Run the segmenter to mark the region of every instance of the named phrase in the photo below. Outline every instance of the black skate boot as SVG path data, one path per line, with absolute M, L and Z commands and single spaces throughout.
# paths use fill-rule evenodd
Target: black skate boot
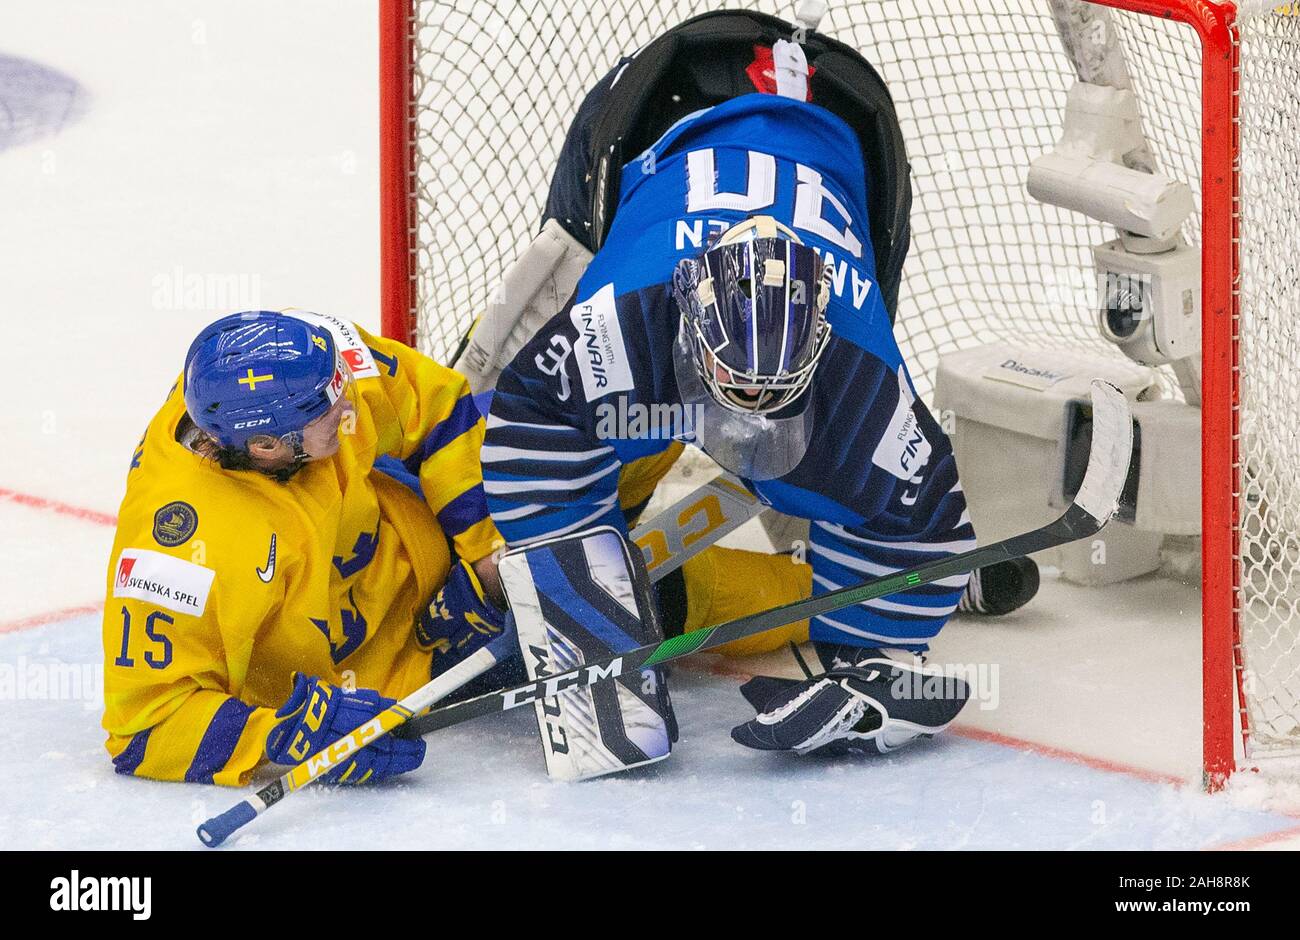
M 994 563 L 975 570 L 959 602 L 957 612 L 988 616 L 1002 616 L 1020 608 L 1035 596 L 1040 584 L 1039 568 L 1032 559 L 1023 557 Z

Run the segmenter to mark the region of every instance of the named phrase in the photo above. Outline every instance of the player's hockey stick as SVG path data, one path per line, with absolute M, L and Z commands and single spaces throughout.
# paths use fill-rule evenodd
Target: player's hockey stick
M 366 744 L 391 731 L 484 672 L 505 657 L 519 653 L 514 635 L 507 633 L 387 709 L 227 811 L 201 824 L 196 832 L 205 845 L 217 847 L 236 830 L 291 792 L 311 783 Z M 722 473 L 633 530 L 629 539 L 642 548 L 651 579 L 655 582 L 762 511 L 763 505 L 733 477 Z
M 563 673 L 472 698 L 413 719 L 413 714 L 467 680 L 441 686 L 441 694 L 424 694 L 479 658 L 496 660 L 494 646 L 514 638 L 501 637 L 425 687 L 390 708 L 245 801 L 198 827 L 199 838 L 213 847 L 291 790 L 310 782 L 358 748 L 399 727 L 404 736 L 420 735 L 486 714 L 515 708 L 569 689 L 585 687 L 765 631 L 980 568 L 993 563 L 1030 554 L 1090 536 L 1100 530 L 1114 514 L 1129 471 L 1133 442 L 1131 411 L 1121 392 L 1104 382 L 1092 382 L 1093 425 L 1091 447 L 1085 477 L 1071 505 L 1057 521 L 1026 533 L 906 571 L 875 579 L 635 649 Z
M 628 538 L 642 550 L 651 581 L 657 581 L 683 565 L 688 560 L 763 511 L 764 505 L 734 477 L 724 472 L 660 512 L 652 519 L 635 527 Z
M 406 723 L 398 733 L 405 737 L 420 735 L 485 714 L 512 709 L 569 689 L 585 687 L 785 625 L 974 570 L 999 561 L 1016 558 L 1090 536 L 1100 530 L 1115 513 L 1132 458 L 1132 416 L 1126 400 L 1115 387 L 1100 381 L 1092 382 L 1093 425 L 1091 447 L 1084 479 L 1073 502 L 1059 519 L 1041 528 L 912 569 L 867 581 L 635 649 L 552 676 L 472 698 L 425 714 Z

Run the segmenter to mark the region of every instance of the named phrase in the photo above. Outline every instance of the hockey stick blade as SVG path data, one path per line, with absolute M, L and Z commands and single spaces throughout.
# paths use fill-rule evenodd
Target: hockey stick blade
M 1115 513 L 1132 460 L 1133 436 L 1131 412 L 1122 392 L 1107 383 L 1094 380 L 1091 387 L 1093 422 L 1091 447 L 1084 480 L 1073 502 L 1061 517 L 1046 526 L 925 565 L 822 594 L 708 628 L 693 631 L 538 680 L 468 699 L 412 719 L 393 732 L 401 736 L 421 735 L 489 713 L 508 710 L 576 688 L 585 687 L 805 619 L 965 573 L 998 561 L 1020 557 L 1090 536 L 1100 530 Z

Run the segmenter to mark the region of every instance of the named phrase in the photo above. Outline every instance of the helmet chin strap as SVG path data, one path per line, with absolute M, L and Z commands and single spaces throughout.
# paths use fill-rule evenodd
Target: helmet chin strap
M 286 483 L 311 461 L 311 456 L 303 448 L 303 437 L 302 432 L 289 432 L 281 437 L 282 441 L 292 448 L 293 452 L 292 461 L 289 465 L 276 470 L 267 470 L 261 471 L 282 483 Z
M 256 472 L 272 478 L 281 483 L 286 483 L 311 460 L 310 456 L 302 449 L 301 442 L 286 441 L 294 450 L 293 458 L 290 463 L 277 469 L 270 469 L 260 466 L 247 448 L 223 447 L 208 437 L 215 450 L 206 451 L 197 444 L 196 440 L 186 440 L 180 441 L 191 451 L 214 460 L 224 469 Z M 202 431 L 195 426 L 194 431 L 201 436 Z M 178 427 L 178 441 L 182 431 Z
M 276 470 L 263 470 L 262 472 L 272 477 L 281 483 L 286 483 L 301 470 L 302 470 L 311 459 L 310 455 L 303 450 L 300 439 L 291 442 L 294 452 L 292 463 Z
M 277 439 L 292 450 L 292 457 L 290 463 L 275 469 L 271 469 L 257 465 L 253 460 L 251 454 L 245 449 L 243 453 L 247 456 L 248 463 L 247 467 L 235 467 L 235 469 L 251 469 L 270 477 L 281 483 L 286 483 L 302 469 L 313 458 L 303 449 L 303 435 L 301 431 L 286 432 Z

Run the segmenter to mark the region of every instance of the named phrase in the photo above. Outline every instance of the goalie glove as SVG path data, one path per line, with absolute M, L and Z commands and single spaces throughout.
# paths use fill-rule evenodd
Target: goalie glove
M 892 660 L 879 650 L 818 643 L 818 654 L 827 667 L 825 673 L 800 680 L 758 676 L 741 686 L 742 695 L 760 712 L 756 718 L 732 729 L 732 738 L 738 743 L 758 750 L 787 750 L 799 753 L 843 754 L 851 749 L 883 754 L 921 738 L 933 736 L 948 727 L 969 698 L 970 688 L 962 679 L 923 670 L 919 658 L 909 663 Z

